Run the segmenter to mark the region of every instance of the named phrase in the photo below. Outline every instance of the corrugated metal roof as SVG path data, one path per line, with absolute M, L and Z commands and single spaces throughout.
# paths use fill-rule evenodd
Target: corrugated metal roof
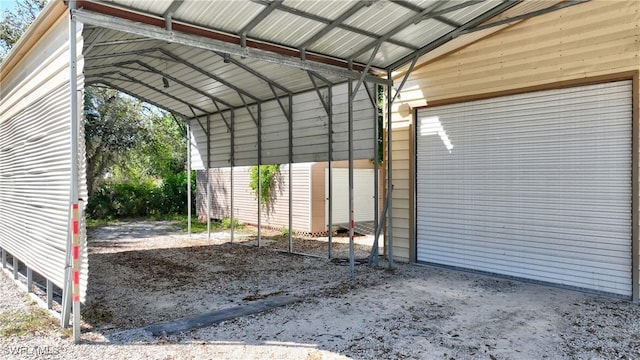
M 329 1 L 286 0 L 274 2 L 265 0 L 243 1 L 167 1 L 97 0 L 78 2 L 84 11 L 123 19 L 122 23 L 148 24 L 158 32 L 164 31 L 167 13 L 171 15 L 173 32 L 226 43 L 239 50 L 230 54 L 200 46 L 192 46 L 188 43 L 170 43 L 161 37 L 145 40 L 149 34 L 113 28 L 101 23 L 91 24 L 85 29 L 87 67 L 86 76 L 89 83 L 108 82 L 132 93 L 137 93 L 182 115 L 189 117 L 216 112 L 231 107 L 242 107 L 244 103 L 269 100 L 274 96 L 311 90 L 313 86 L 306 71 L 287 63 L 286 57 L 310 64 L 323 63 L 345 70 L 349 61 L 353 61 L 355 70 L 364 68 L 376 46 L 378 50 L 373 59 L 370 70 L 383 75 L 387 69 L 397 68 L 418 52 L 426 52 L 424 59 L 434 58 L 428 53 L 440 54 L 442 49 L 450 51 L 501 28 L 506 25 L 455 37 L 454 32 L 467 31 L 491 19 L 500 20 L 508 16 L 517 16 L 556 5 L 558 1 L 472 0 L 447 0 L 436 2 L 429 0 Z M 242 48 L 246 41 L 246 48 L 275 53 L 285 58 L 282 63 L 253 56 Z M 344 82 L 345 78 L 319 68 L 317 72 L 333 83 Z M 164 77 L 170 84 L 165 88 Z M 447 43 L 447 37 L 456 38 Z

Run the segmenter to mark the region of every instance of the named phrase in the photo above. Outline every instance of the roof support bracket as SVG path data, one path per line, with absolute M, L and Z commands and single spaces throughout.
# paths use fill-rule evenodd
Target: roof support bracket
M 217 110 L 217 112 L 220 116 L 225 124 L 227 128 L 227 132 L 231 132 L 232 131 L 232 127 L 230 123 L 227 120 L 219 106 L 217 102 L 213 100 L 212 101 Z M 233 111 L 232 107 L 230 110 Z
M 383 42 L 378 42 L 375 47 L 371 54 L 368 62 L 365 68 L 354 89 L 353 89 L 351 101 L 354 99 L 358 91 L 364 80 L 367 73 L 371 67 L 371 65 L 377 54 L 379 50 L 382 43 Z
M 244 98 L 240 93 L 240 98 L 241 98 L 245 108 L 254 122 L 254 125 L 255 123 L 256 127 L 259 127 L 259 119 L 260 115 L 258 111 L 258 116 L 254 115 L 253 112 L 250 107 L 247 103 Z
M 331 99 L 326 99 L 323 97 L 319 87 L 316 82 L 315 78 L 313 77 L 316 77 L 325 83 L 328 87 L 332 86 L 331 82 L 325 78 L 313 73 L 308 71 L 307 73 L 321 102 L 328 115 L 331 111 L 330 107 L 330 103 Z
M 278 95 L 273 86 L 274 85 L 269 84 L 271 90 L 280 107 L 288 121 L 291 121 L 291 113 L 289 112 L 290 108 L 291 107 L 285 107 L 282 101 L 280 96 L 278 96 Z M 288 93 L 289 99 L 291 102 L 292 96 L 293 95 L 289 94 Z
M 210 135 L 208 130 L 207 129 L 209 126 L 208 122 L 207 124 L 207 128 L 205 128 L 199 118 L 195 113 L 195 112 L 191 106 L 189 106 L 189 108 L 193 115 L 195 120 L 197 121 L 203 131 L 207 136 L 207 139 L 209 139 Z M 207 121 L 209 121 L 209 119 L 207 116 Z
M 396 90 L 396 92 L 391 101 L 392 105 L 396 99 L 399 95 L 401 90 L 405 84 L 413 69 L 419 57 L 415 56 L 410 65 L 408 69 L 404 75 L 403 79 L 399 86 Z

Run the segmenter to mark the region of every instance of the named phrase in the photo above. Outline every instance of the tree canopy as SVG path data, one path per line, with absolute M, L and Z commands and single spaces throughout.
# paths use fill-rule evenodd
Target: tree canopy
M 87 160 L 87 182 L 90 193 L 105 179 L 114 179 L 118 181 L 144 181 L 150 178 L 161 178 L 184 170 L 186 163 L 186 135 L 183 128 L 170 114 L 144 103 L 139 100 L 112 89 L 97 87 L 86 87 L 85 92 L 85 133 Z

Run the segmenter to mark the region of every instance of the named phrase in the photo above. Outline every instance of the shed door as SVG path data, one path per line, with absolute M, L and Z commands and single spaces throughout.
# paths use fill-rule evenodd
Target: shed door
M 416 181 L 417 257 L 419 262 L 434 263 L 631 296 L 631 194 L 632 88 L 630 80 L 602 84 L 522 94 L 423 109 L 417 112 L 417 177 Z
M 354 220 L 357 222 L 366 222 L 374 220 L 374 208 L 375 204 L 374 197 L 374 169 L 353 169 L 354 175 Z M 335 225 L 349 223 L 349 193 L 348 178 L 349 170 L 345 168 L 332 168 L 333 192 L 333 200 L 332 223 Z M 328 175 L 328 169 L 325 169 L 325 199 L 329 198 Z M 325 221 L 328 221 L 328 201 L 325 201 Z

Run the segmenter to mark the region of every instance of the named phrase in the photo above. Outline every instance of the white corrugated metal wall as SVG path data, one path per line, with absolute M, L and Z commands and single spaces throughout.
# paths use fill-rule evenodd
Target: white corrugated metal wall
M 70 142 L 71 110 L 69 72 L 68 14 L 64 13 L 55 24 L 35 45 L 18 66 L 3 79 L 0 95 L 0 246 L 15 256 L 28 267 L 41 274 L 59 287 L 63 289 L 70 219 L 71 149 Z M 81 301 L 84 301 L 88 276 L 88 268 L 85 224 L 81 221 Z M 79 162 L 80 198 L 87 199 L 86 185 L 84 147 L 82 143 L 79 150 Z M 80 54 L 77 64 L 79 90 L 83 88 L 84 80 L 82 76 L 83 60 Z M 82 27 L 79 23 L 77 31 L 77 53 L 82 54 Z M 78 112 L 82 113 L 82 95 L 78 94 L 80 100 Z
M 295 163 L 324 161 L 328 161 L 328 117 L 315 91 L 293 95 L 293 159 Z M 263 103 L 261 108 L 262 136 L 262 164 L 283 164 L 289 162 L 289 124 L 277 101 L 273 100 Z M 370 159 L 374 157 L 373 146 L 374 129 L 376 125 L 374 119 L 374 109 L 363 85 L 355 97 L 353 105 L 354 159 Z M 233 129 L 234 137 L 235 166 L 258 164 L 258 151 L 257 126 L 245 108 L 234 111 Z M 348 160 L 347 84 L 333 85 L 333 160 Z M 231 132 L 219 114 L 210 117 L 210 160 L 209 168 L 230 166 L 231 140 Z M 202 117 L 190 122 L 197 151 L 192 151 L 191 159 L 194 164 L 202 163 L 206 167 L 206 118 Z M 224 118 L 231 124 L 231 111 L 223 111 Z M 257 117 L 257 107 L 252 106 L 253 115 Z M 284 98 L 283 105 L 288 108 L 288 99 Z M 193 169 L 201 169 L 198 165 Z
M 522 94 L 424 109 L 419 109 L 417 117 L 417 261 L 455 266 L 624 295 L 631 295 L 631 163 L 632 89 L 631 80 Z

